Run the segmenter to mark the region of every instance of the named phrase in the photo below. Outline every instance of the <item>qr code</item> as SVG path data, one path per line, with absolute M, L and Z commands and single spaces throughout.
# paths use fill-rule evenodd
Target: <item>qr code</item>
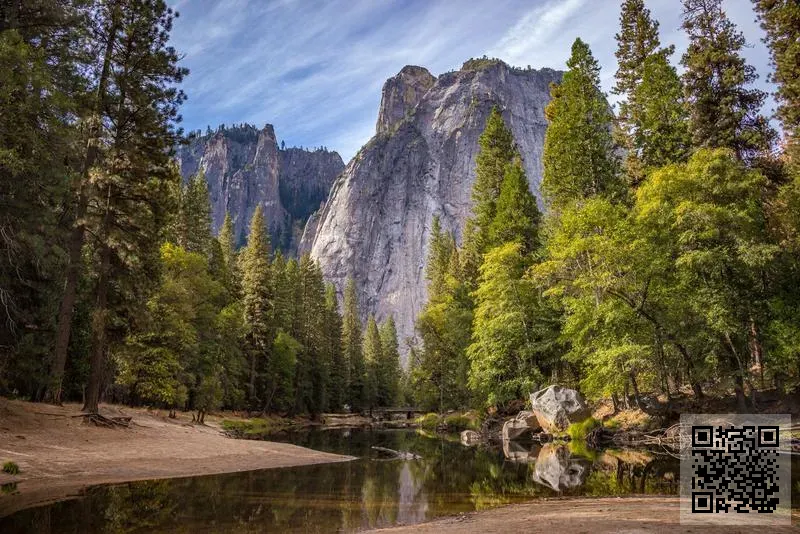
M 681 520 L 699 519 L 705 515 L 702 521 L 726 522 L 723 517 L 732 515 L 738 525 L 744 513 L 754 516 L 753 522 L 758 522 L 760 518 L 769 517 L 771 525 L 785 518 L 789 521 L 791 477 L 790 458 L 788 454 L 788 429 L 791 425 L 791 416 L 759 415 L 702 415 L 693 414 L 681 416 L 682 439 L 681 462 Z

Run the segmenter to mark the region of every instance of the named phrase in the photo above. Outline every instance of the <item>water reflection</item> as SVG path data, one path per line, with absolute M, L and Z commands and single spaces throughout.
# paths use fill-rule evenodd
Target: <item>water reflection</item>
M 392 525 L 417 523 L 437 517 L 554 495 L 621 495 L 637 493 L 675 494 L 678 490 L 679 463 L 670 457 L 640 456 L 618 452 L 603 454 L 591 461 L 577 451 L 555 446 L 509 444 L 508 448 L 462 447 L 458 437 L 429 437 L 408 430 L 382 431 L 365 429 L 348 431 L 317 431 L 276 438 L 317 449 L 354 455 L 361 459 L 352 462 L 159 481 L 133 483 L 88 489 L 80 498 L 22 511 L 0 520 L 0 532 L 75 533 L 184 532 L 349 532 Z M 423 459 L 411 461 L 379 461 L 372 445 L 419 454 Z

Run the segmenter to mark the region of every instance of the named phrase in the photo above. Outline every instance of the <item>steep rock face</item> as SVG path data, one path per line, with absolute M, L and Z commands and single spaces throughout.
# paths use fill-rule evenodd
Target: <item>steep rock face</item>
M 550 69 L 536 70 L 516 69 L 496 60 L 471 60 L 461 70 L 440 75 L 425 93 L 403 102 L 405 107 L 416 101 L 410 109 L 398 105 L 398 93 L 405 93 L 404 87 L 425 87 L 426 74 L 416 71 L 409 82 L 408 67 L 385 84 L 376 134 L 349 163 L 334 184 L 327 202 L 313 226 L 308 225 L 302 243 L 321 264 L 325 276 L 341 290 L 350 275 L 355 279 L 364 313 L 374 313 L 379 321 L 394 314 L 401 342 L 414 336 L 414 320 L 426 301 L 425 263 L 433 215 L 439 215 L 444 229 L 454 231 L 459 241 L 464 222 L 471 211 L 471 190 L 475 175 L 475 158 L 478 151 L 477 141 L 492 107 L 499 107 L 519 146 L 532 191 L 538 195 L 542 171 L 541 159 L 546 125 L 543 110 L 549 100 L 549 84 L 560 80 L 561 73 Z
M 208 182 L 212 210 L 212 225 L 215 232 L 220 228 L 227 210 L 233 219 L 235 235 L 241 244 L 245 240 L 250 219 L 258 205 L 263 205 L 266 222 L 275 246 L 292 252 L 299 240 L 299 232 L 311 212 L 319 207 L 331 185 L 344 166 L 340 156 L 335 152 L 320 149 L 309 151 L 297 148 L 279 149 L 273 127 L 268 124 L 261 130 L 246 124 L 195 137 L 187 146 L 181 147 L 177 153 L 182 176 L 187 179 L 202 169 Z

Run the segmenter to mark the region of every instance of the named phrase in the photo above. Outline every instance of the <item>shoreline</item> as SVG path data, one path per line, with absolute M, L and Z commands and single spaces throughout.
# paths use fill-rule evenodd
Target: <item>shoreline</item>
M 349 461 L 354 457 L 322 452 L 285 443 L 236 439 L 224 436 L 219 425 L 222 417 L 208 417 L 205 425 L 191 424 L 186 414 L 180 414 L 176 420 L 146 409 L 101 405 L 101 414 L 109 416 L 131 416 L 130 428 L 102 428 L 75 416 L 80 414 L 80 404 L 59 406 L 11 400 L 0 398 L 0 462 L 13 461 L 19 465 L 19 475 L 10 475 L 0 472 L 0 483 L 6 490 L 0 497 L 0 517 L 5 517 L 21 510 L 79 496 L 81 491 L 90 486 L 169 478 L 180 478 L 276 468 Z
M 678 496 L 632 496 L 628 497 L 569 497 L 537 500 L 526 503 L 513 504 L 434 520 L 422 523 L 369 530 L 377 534 L 507 534 L 511 532 L 524 532 L 528 534 L 550 534 L 561 532 L 608 534 L 623 532 L 650 533 L 673 533 L 696 532 L 717 534 L 738 533 L 744 534 L 753 532 L 753 526 L 740 528 L 734 525 L 698 524 L 682 525 L 679 519 L 680 500 Z M 772 526 L 766 527 L 770 533 L 782 533 L 797 532 L 797 526 Z M 797 514 L 793 512 L 793 523 L 797 524 Z

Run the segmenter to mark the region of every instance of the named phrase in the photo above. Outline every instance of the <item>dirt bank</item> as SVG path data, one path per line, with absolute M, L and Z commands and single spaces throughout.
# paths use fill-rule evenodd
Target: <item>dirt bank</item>
M 0 463 L 11 460 L 19 465 L 21 473 L 13 477 L 0 472 L 0 484 L 17 483 L 15 493 L 10 495 L 8 489 L 0 495 L 0 517 L 37 504 L 76 495 L 81 489 L 89 485 L 137 480 L 191 476 L 341 461 L 347 461 L 349 457 L 325 453 L 282 443 L 230 439 L 221 433 L 217 417 L 207 417 L 205 426 L 191 424 L 190 416 L 180 413 L 178 419 L 169 419 L 166 414 L 139 409 L 102 405 L 101 414 L 133 417 L 130 428 L 103 428 L 87 422 L 80 416 L 80 405 L 68 404 L 61 407 L 0 399 Z
M 527 534 L 580 533 L 605 534 L 624 532 L 633 533 L 655 532 L 662 533 L 675 533 L 696 532 L 721 534 L 726 533 L 750 533 L 752 529 L 739 529 L 730 525 L 712 526 L 684 526 L 679 523 L 679 502 L 677 497 L 633 497 L 635 498 L 554 499 L 525 504 L 513 505 L 486 511 L 472 513 L 421 524 L 377 530 L 382 534 L 446 534 L 450 533 L 505 534 L 512 532 L 523 532 Z M 764 531 L 772 533 L 797 532 L 796 527 L 771 527 Z

